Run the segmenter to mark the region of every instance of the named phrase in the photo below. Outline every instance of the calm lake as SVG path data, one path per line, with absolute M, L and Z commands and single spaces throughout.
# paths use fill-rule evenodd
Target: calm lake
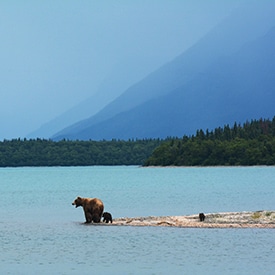
M 0 237 L 2 252 L 0 256 L 1 274 L 161 274 L 234 274 L 274 274 L 275 266 L 275 229 L 195 229 L 163 227 L 134 227 L 91 225 L 83 225 L 85 220 L 82 208 L 74 208 L 71 203 L 77 196 L 88 197 L 98 197 L 104 202 L 105 210 L 112 213 L 113 218 L 123 217 L 180 215 L 196 214 L 200 212 L 209 213 L 213 212 L 271 210 L 275 210 L 275 167 L 268 167 L 160 168 L 143 168 L 135 166 L 123 166 L 111 167 L 96 166 L 92 167 L 75 167 L 1 168 L 0 173 Z

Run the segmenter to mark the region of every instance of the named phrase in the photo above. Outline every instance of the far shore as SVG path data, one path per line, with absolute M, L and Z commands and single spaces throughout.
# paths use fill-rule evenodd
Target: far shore
M 130 217 L 117 218 L 113 219 L 113 223 L 105 224 L 108 226 L 116 225 L 117 226 L 162 226 L 171 227 L 194 228 L 275 228 L 275 211 L 262 210 L 260 211 L 229 212 L 219 213 L 204 213 L 205 217 L 205 221 L 200 221 L 199 214 L 183 216 L 159 216 L 137 217 L 130 218 Z

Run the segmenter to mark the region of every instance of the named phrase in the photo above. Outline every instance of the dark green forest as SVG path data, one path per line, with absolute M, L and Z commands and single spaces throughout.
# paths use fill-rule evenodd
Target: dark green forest
M 158 139 L 134 140 L 123 141 L 119 140 L 105 141 L 71 141 L 65 140 L 57 142 L 43 139 L 33 139 L 29 140 L 13 139 L 0 142 L 0 167 L 40 166 L 79 166 L 102 165 L 141 165 L 151 154 L 156 147 L 159 146 L 162 141 Z
M 219 127 L 211 131 L 198 130 L 195 135 L 178 138 L 168 138 L 164 140 L 158 139 L 129 140 L 95 141 L 74 141 L 64 140 L 56 142 L 51 140 L 41 139 L 19 139 L 5 140 L 0 143 L 0 167 L 41 166 L 80 166 L 103 165 L 132 165 L 155 166 L 211 166 L 242 165 L 246 166 L 251 165 L 275 165 L 275 116 L 272 120 L 267 119 L 253 120 L 242 125 L 235 123 L 231 128 L 228 124 L 223 127 Z
M 219 127 L 212 131 L 197 130 L 196 134 L 189 137 L 185 135 L 182 139 L 177 138 L 168 140 L 155 149 L 151 156 L 145 161 L 144 166 L 215 166 L 220 165 L 225 166 L 233 165 L 231 166 L 242 165 L 246 166 L 253 165 L 275 165 L 275 117 L 271 120 L 267 119 L 253 120 L 242 125 L 235 123 L 233 127 L 226 125 L 223 128 Z

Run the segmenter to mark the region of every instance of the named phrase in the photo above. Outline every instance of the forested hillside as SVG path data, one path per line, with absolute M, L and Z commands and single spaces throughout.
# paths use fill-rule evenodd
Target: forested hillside
M 228 125 L 216 128 L 212 131 L 206 130 L 198 130 L 195 135 L 178 138 L 154 139 L 132 140 L 125 141 L 121 140 L 104 141 L 74 141 L 64 140 L 57 142 L 51 140 L 39 139 L 24 140 L 18 139 L 0 141 L 0 167 L 41 166 L 80 166 L 103 165 L 133 165 L 156 166 L 184 166 L 245 165 L 275 165 L 275 117 L 271 120 L 267 119 L 253 120 L 242 125 L 235 123 L 232 128 Z
M 0 167 L 40 166 L 78 166 L 101 165 L 141 165 L 150 156 L 152 152 L 162 141 L 158 139 L 118 141 L 120 140 L 104 141 L 62 141 L 56 142 L 49 140 L 42 139 L 30 140 L 25 140 L 15 139 L 10 141 L 6 140 L 0 143 Z
M 242 125 L 235 123 L 233 127 L 227 126 L 217 128 L 213 131 L 208 131 L 198 130 L 196 134 L 190 137 L 185 136 L 181 139 L 176 138 L 165 142 L 155 149 L 152 155 L 147 160 L 144 165 L 147 166 L 197 166 L 232 165 L 275 165 L 275 117 L 271 120 L 253 120 Z

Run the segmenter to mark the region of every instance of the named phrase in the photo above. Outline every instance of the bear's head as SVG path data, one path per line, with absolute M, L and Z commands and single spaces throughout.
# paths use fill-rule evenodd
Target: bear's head
M 72 204 L 73 206 L 74 204 L 76 208 L 80 206 L 82 206 L 83 201 L 81 197 L 77 197 Z

